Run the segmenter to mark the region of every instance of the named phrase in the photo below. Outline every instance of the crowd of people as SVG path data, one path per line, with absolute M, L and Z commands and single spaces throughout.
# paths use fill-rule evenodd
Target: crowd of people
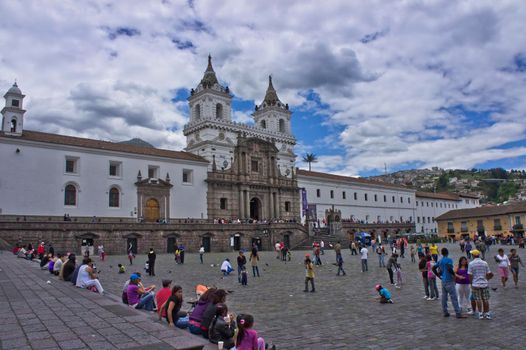
M 275 350 L 277 346 L 267 344 L 254 328 L 254 316 L 245 313 L 237 315 L 229 311 L 226 301 L 228 294 L 227 290 L 201 285 L 196 286 L 196 299 L 188 302 L 191 307 L 184 311 L 183 292 L 182 286 L 176 285 L 172 286 L 172 280 L 162 279 L 162 288 L 157 291 L 155 285 L 144 286 L 141 272 L 133 272 L 123 285 L 121 298 L 123 303 L 136 309 L 140 309 L 150 312 L 156 312 L 160 321 L 165 320 L 168 326 L 183 329 L 188 329 L 190 333 L 200 336 L 215 344 L 221 344 L 223 349 L 234 350 Z M 103 295 L 104 290 L 98 278 L 97 268 L 90 256 L 84 256 L 81 263 L 77 264 L 76 254 L 55 254 L 52 245 L 46 246 L 42 241 L 35 250 L 31 244 L 24 246 L 17 245 L 12 251 L 17 257 L 37 261 L 43 270 L 47 270 L 61 280 L 70 282 L 77 287 L 87 289 Z M 246 285 L 246 274 L 245 266 L 247 261 L 242 250 L 238 259 L 238 278 L 240 283 Z M 145 266 L 146 272 L 151 276 L 155 276 L 155 266 L 156 254 L 152 247 L 147 256 L 148 260 Z M 260 273 L 257 264 L 259 260 L 258 249 L 254 246 L 249 258 L 251 264 L 254 277 L 259 277 Z M 104 247 L 100 245 L 98 250 L 101 261 L 105 259 Z M 125 273 L 125 267 L 119 263 L 118 273 Z

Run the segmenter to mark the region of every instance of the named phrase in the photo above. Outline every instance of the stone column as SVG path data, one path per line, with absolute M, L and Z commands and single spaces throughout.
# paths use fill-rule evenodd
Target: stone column
M 243 192 L 240 188 L 239 193 L 239 204 L 238 202 L 239 210 L 239 218 L 242 219 L 245 217 L 244 214 L 244 197 Z
M 270 219 L 274 218 L 274 201 L 272 189 L 270 189 L 269 192 L 269 198 L 268 200 L 270 208 L 269 215 L 271 217 L 267 218 Z
M 246 218 L 250 218 L 250 196 L 249 191 L 245 190 L 245 212 Z
M 275 197 L 276 197 L 275 207 L 276 209 L 276 217 L 279 218 L 281 217 L 281 213 L 280 198 L 280 194 L 279 189 L 276 193 Z

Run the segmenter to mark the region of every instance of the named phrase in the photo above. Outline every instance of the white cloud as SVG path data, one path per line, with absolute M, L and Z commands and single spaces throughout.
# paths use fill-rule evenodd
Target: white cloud
M 185 140 L 181 129 L 187 119 L 182 102 L 172 103 L 173 90 L 196 87 L 206 66 L 206 55 L 211 52 L 218 77 L 240 98 L 261 102 L 267 86 L 267 76 L 272 73 L 281 101 L 318 115 L 313 119 L 325 126 L 338 125 L 338 137 L 298 141 L 297 155 L 310 150 L 320 156 L 315 168 L 353 174 L 366 170 L 408 164 L 437 165 L 443 167 L 471 167 L 485 162 L 524 155 L 522 146 L 501 150 L 501 145 L 526 139 L 526 128 L 522 125 L 526 112 L 526 72 L 517 72 L 513 58 L 526 52 L 524 38 L 526 8 L 521 1 L 496 2 L 487 0 L 474 2 L 430 1 L 387 2 L 383 1 L 363 2 L 335 1 L 322 4 L 312 1 L 223 2 L 199 1 L 190 6 L 183 0 L 157 3 L 139 1 L 125 2 L 90 1 L 82 4 L 67 0 L 42 6 L 36 1 L 0 1 L 0 13 L 5 14 L 0 24 L 0 42 L 7 43 L 0 54 L 0 90 L 5 91 L 16 77 L 27 98 L 27 128 L 104 139 L 120 140 L 141 137 L 157 146 L 175 149 L 183 149 Z M 474 112 L 491 111 L 489 117 L 479 121 L 466 114 L 447 112 L 457 105 Z M 327 110 L 305 99 L 309 89 L 318 94 Z M 234 111 L 232 119 L 244 122 L 250 120 L 249 111 Z

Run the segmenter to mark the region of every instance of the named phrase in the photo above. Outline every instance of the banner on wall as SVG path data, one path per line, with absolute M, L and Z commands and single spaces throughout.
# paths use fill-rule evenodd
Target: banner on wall
M 302 212 L 305 217 L 308 209 L 307 192 L 305 188 L 302 188 L 301 192 L 302 200 Z

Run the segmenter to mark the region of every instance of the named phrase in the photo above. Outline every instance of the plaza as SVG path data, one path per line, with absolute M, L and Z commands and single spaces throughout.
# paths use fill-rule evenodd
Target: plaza
M 491 269 L 496 275 L 490 282 L 490 287 L 499 289 L 491 292 L 490 304 L 494 320 L 443 318 L 440 301 L 424 301 L 420 275 L 416 263 L 411 263 L 409 257 L 401 260 L 404 282 L 401 290 L 390 286 L 386 269 L 378 267 L 376 256 L 369 251 L 369 271 L 361 273 L 359 256 L 351 256 L 348 249 L 342 251 L 347 276 L 336 276 L 335 253 L 328 249 L 322 257 L 323 266 L 316 268 L 316 293 L 303 293 L 304 272 L 303 261 L 305 251 L 294 251 L 290 262 L 279 261 L 273 252 L 261 252 L 260 268 L 261 278 L 253 278 L 250 267 L 248 284 L 245 288 L 238 283 L 236 273 L 223 278 L 218 266 L 227 257 L 234 262 L 238 252 L 204 254 L 204 264 L 200 264 L 198 254 L 186 254 L 184 265 L 177 265 L 172 255 L 159 254 L 156 263 L 156 277 L 149 277 L 144 272 L 145 255 L 138 255 L 130 267 L 126 256 L 108 256 L 104 263 L 95 258 L 101 282 L 108 295 L 102 296 L 84 291 L 90 300 L 73 301 L 79 304 L 78 312 L 82 317 L 83 311 L 88 311 L 93 300 L 105 299 L 118 300 L 124 283 L 133 271 L 142 271 L 144 285 L 155 284 L 160 285 L 162 278 L 169 278 L 183 287 L 185 300 L 193 299 L 196 284 L 204 284 L 228 290 L 227 304 L 233 313 L 251 313 L 255 319 L 255 328 L 261 336 L 281 349 L 349 349 L 354 348 L 389 349 L 468 348 L 503 349 L 520 347 L 526 339 L 523 330 L 526 297 L 523 291 L 526 282 L 522 274 L 519 278 L 519 288 L 515 289 L 510 282 L 505 290 L 501 287 L 493 257 L 497 247 L 493 246 L 486 256 Z M 388 287 L 392 293 L 394 304 L 381 304 L 375 299 L 377 294 L 373 287 L 379 283 Z M 9 264 L 21 265 L 25 270 L 34 265 L 3 252 L 2 260 L 9 259 Z M 458 245 L 444 244 L 450 251 L 450 255 L 456 263 L 461 253 Z M 136 332 L 135 338 L 148 339 L 152 336 L 147 328 Z M 34 273 L 52 281 L 54 285 L 63 283 L 36 269 Z M 110 330 L 123 321 L 114 317 L 106 323 Z M 117 274 L 117 263 L 126 264 L 127 274 Z M 100 331 L 97 327 L 80 320 L 82 324 L 96 334 Z M 64 305 L 55 305 L 55 311 L 60 318 L 62 308 L 69 314 Z M 31 305 L 34 299 L 28 298 L 28 306 L 38 313 L 39 305 Z M 3 283 L 4 305 L 10 285 Z M 113 348 L 110 335 L 102 348 Z M 152 315 L 148 315 L 154 328 L 159 325 Z M 88 348 L 87 344 L 80 342 L 78 348 Z M 4 344 L 5 330 L 0 338 Z M 64 284 L 65 291 L 73 287 Z M 507 254 L 510 247 L 503 246 Z M 518 253 L 524 257 L 522 248 Z M 8 280 L 5 274 L 1 280 Z

